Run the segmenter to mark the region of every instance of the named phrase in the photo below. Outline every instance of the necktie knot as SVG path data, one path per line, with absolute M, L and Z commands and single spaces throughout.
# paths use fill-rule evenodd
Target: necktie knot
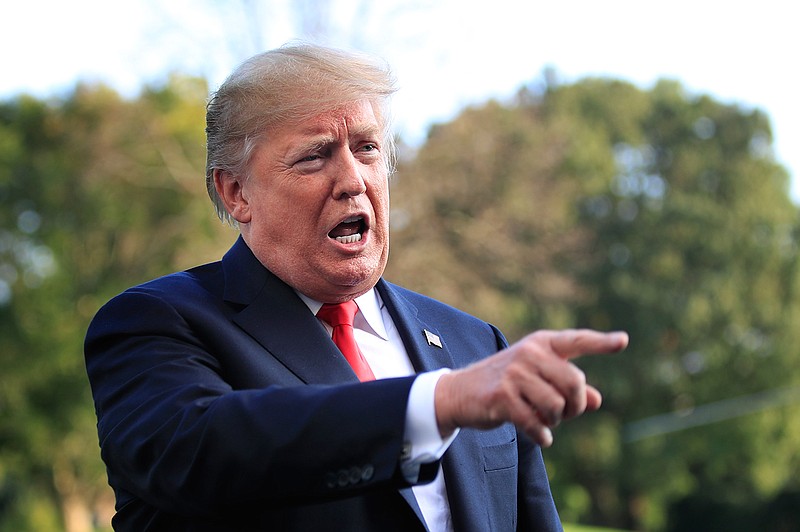
M 337 304 L 323 304 L 317 314 L 318 317 L 333 327 L 337 327 L 343 325 L 353 326 L 354 317 L 358 309 L 357 305 L 353 299 L 345 302 Z

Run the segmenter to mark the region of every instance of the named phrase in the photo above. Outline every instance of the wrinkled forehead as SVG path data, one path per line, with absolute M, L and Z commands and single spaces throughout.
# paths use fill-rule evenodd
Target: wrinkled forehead
M 387 99 L 368 98 L 368 97 L 348 99 L 327 100 L 316 95 L 306 96 L 301 94 L 295 99 L 296 105 L 292 113 L 279 117 L 274 125 L 278 127 L 302 125 L 308 123 L 324 123 L 328 125 L 357 120 L 361 122 L 368 121 L 381 130 L 386 128 L 389 107 Z
M 343 104 L 326 110 L 322 110 L 311 116 L 298 120 L 293 120 L 283 124 L 302 133 L 313 134 L 336 132 L 346 132 L 351 135 L 356 134 L 362 134 L 377 135 L 383 132 L 383 123 L 380 115 L 373 102 L 366 100 L 360 100 Z
M 276 143 L 308 146 L 312 145 L 321 146 L 343 142 L 347 140 L 351 142 L 365 140 L 385 144 L 389 138 L 380 106 L 373 101 L 364 99 L 328 106 L 322 109 L 311 110 L 272 124 L 263 130 L 255 144 L 262 145 Z

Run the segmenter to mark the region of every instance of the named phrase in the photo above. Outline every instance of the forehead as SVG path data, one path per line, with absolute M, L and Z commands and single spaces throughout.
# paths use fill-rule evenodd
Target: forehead
M 303 137 L 334 136 L 338 138 L 342 136 L 374 135 L 382 133 L 382 125 L 380 116 L 373 104 L 366 100 L 348 103 L 319 113 L 304 119 L 287 123 L 277 128 L 276 137 Z

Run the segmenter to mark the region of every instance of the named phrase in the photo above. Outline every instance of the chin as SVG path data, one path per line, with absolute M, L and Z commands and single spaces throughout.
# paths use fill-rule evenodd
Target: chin
M 362 263 L 345 275 L 336 275 L 342 273 L 342 269 L 331 276 L 335 284 L 346 290 L 352 297 L 356 297 L 370 290 L 378 281 L 382 274 L 385 263 L 381 262 L 370 261 L 368 265 Z M 357 292 L 355 296 L 351 295 Z

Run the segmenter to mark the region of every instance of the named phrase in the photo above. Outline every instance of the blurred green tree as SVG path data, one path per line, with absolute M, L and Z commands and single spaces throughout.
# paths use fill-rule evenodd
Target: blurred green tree
M 207 90 L 204 81 L 177 77 L 161 88 L 145 89 L 136 100 L 125 101 L 109 88 L 80 86 L 62 100 L 42 101 L 24 96 L 0 104 L 0 266 L 0 482 L 0 530 L 90 530 L 95 515 L 113 506 L 99 454 L 91 397 L 83 365 L 82 342 L 89 319 L 103 302 L 130 284 L 165 273 L 207 255 L 212 257 L 216 234 L 212 210 L 204 194 L 204 109 Z
M 607 395 L 604 410 L 559 428 L 555 447 L 546 452 L 556 498 L 564 519 L 642 529 L 682 529 L 692 516 L 738 507 L 756 517 L 775 507 L 775 522 L 792 522 L 791 503 L 798 491 L 800 424 L 786 403 L 743 417 L 729 411 L 726 421 L 675 432 L 642 430 L 640 420 L 677 410 L 689 423 L 706 404 L 743 397 L 745 405 L 776 391 L 791 399 L 799 381 L 792 347 L 797 344 L 797 208 L 788 200 L 788 175 L 770 156 L 771 134 L 767 118 L 759 112 L 687 95 L 679 84 L 665 81 L 646 91 L 619 81 L 585 80 L 571 85 L 522 88 L 511 103 L 489 102 L 432 129 L 426 143 L 417 150 L 404 149 L 393 188 L 393 249 L 387 277 L 476 313 L 501 326 L 512 340 L 534 328 L 576 326 L 627 329 L 633 338 L 629 352 L 609 360 L 587 358 L 579 363 Z M 62 100 L 42 101 L 23 96 L 0 104 L 0 402 L 0 530 L 90 530 L 92 518 L 109 509 L 109 494 L 99 454 L 80 345 L 90 317 L 105 300 L 133 283 L 220 256 L 234 236 L 215 221 L 203 187 L 203 110 L 207 92 L 203 81 L 175 77 L 165 87 L 147 89 L 129 102 L 107 88 L 81 86 Z
M 512 340 L 535 328 L 573 326 L 628 330 L 632 339 L 629 351 L 608 361 L 589 357 L 579 363 L 608 396 L 603 411 L 559 428 L 554 447 L 546 452 L 556 498 L 565 519 L 638 529 L 666 530 L 670 505 L 711 492 L 718 508 L 767 503 L 782 491 L 797 489 L 800 423 L 785 404 L 744 418 L 728 412 L 728 421 L 646 438 L 633 422 L 673 410 L 687 414 L 703 404 L 799 385 L 794 352 L 798 306 L 797 279 L 798 211 L 788 197 L 788 173 L 772 159 L 769 121 L 761 112 L 723 104 L 707 96 L 691 96 L 676 82 L 664 81 L 647 91 L 617 80 L 587 79 L 571 85 L 524 88 L 510 104 L 494 102 L 464 111 L 450 123 L 435 126 L 415 156 L 401 159 L 393 190 L 393 254 L 387 276 L 500 324 Z
M 583 280 L 596 288 L 597 300 L 576 310 L 576 323 L 630 329 L 634 343 L 621 371 L 597 360 L 586 360 L 585 368 L 611 392 L 605 416 L 616 418 L 609 427 L 622 427 L 621 453 L 602 470 L 594 470 L 594 482 L 578 471 L 591 472 L 588 464 L 572 460 L 571 471 L 584 477 L 582 486 L 594 486 L 595 514 L 603 515 L 609 507 L 598 494 L 611 489 L 603 478 L 610 469 L 621 473 L 617 490 L 625 518 L 604 516 L 620 524 L 654 529 L 666 527 L 664 508 L 679 498 L 701 498 L 710 493 L 720 509 L 765 504 L 781 491 L 796 489 L 799 467 L 796 451 L 800 427 L 791 407 L 779 405 L 760 414 L 739 417 L 731 410 L 728 421 L 646 438 L 632 430 L 631 421 L 673 410 L 687 416 L 706 404 L 797 386 L 799 374 L 794 363 L 798 314 L 797 269 L 798 213 L 788 196 L 788 173 L 771 158 L 771 133 L 768 119 L 762 113 L 716 102 L 707 96 L 689 97 L 677 82 L 661 82 L 649 92 L 649 109 L 640 122 L 640 136 L 616 138 L 611 146 L 616 168 L 607 191 L 584 202 L 584 223 L 595 226 L 598 269 L 584 273 Z M 582 99 L 576 86 L 568 97 Z M 741 520 L 740 531 L 750 525 Z

